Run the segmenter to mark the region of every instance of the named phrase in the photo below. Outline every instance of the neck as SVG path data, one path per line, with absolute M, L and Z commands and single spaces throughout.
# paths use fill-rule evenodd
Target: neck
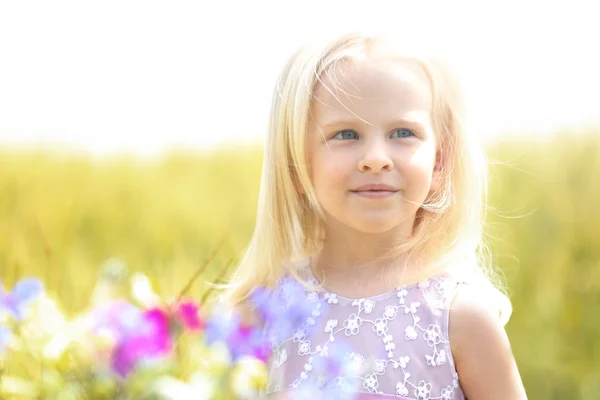
M 313 274 L 326 290 L 348 298 L 359 298 L 372 296 L 387 292 L 398 287 L 408 274 L 406 264 L 403 260 L 374 262 L 370 260 L 364 260 L 350 257 L 354 252 L 347 254 L 337 251 L 331 252 L 331 248 L 326 247 L 311 259 L 310 267 Z M 338 257 L 341 253 L 346 257 Z
M 330 223 L 326 225 L 324 242 L 318 258 L 326 269 L 343 270 L 362 269 L 379 269 L 391 261 L 382 260 L 382 256 L 394 247 L 401 243 L 405 243 L 410 237 L 412 233 L 412 224 L 401 225 L 392 230 L 374 233 L 357 231 L 351 228 L 338 226 Z
M 394 283 L 403 279 L 408 271 L 406 267 L 407 259 L 386 260 L 381 257 L 393 247 L 409 239 L 412 229 L 401 228 L 391 231 L 376 233 L 366 233 L 348 229 L 334 229 L 330 224 L 326 230 L 322 249 L 314 256 L 311 262 L 311 268 L 314 274 L 320 278 L 324 278 L 331 282 L 345 283 L 352 285 L 364 285 L 366 281 L 377 277 L 376 281 Z

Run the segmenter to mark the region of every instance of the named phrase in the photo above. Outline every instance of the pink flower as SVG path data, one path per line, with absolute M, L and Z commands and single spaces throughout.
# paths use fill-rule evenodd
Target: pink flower
M 158 308 L 154 308 L 143 313 L 143 323 L 138 332 L 125 337 L 116 345 L 112 355 L 112 369 L 124 378 L 135 368 L 139 361 L 168 355 L 172 349 L 172 341 L 169 326 L 169 317 L 166 312 Z
M 174 313 L 183 324 L 186 329 L 192 331 L 196 331 L 200 330 L 204 328 L 204 321 L 201 320 L 199 316 L 199 310 L 198 306 L 191 301 L 182 302 L 177 304 L 174 310 Z

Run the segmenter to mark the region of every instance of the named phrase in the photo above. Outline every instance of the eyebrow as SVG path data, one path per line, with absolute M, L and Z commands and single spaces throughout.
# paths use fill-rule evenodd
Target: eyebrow
M 346 126 L 351 126 L 359 124 L 363 122 L 357 119 L 352 119 L 344 118 L 342 119 L 336 119 L 329 121 L 322 125 L 322 129 L 327 130 L 335 127 Z M 424 126 L 423 120 L 419 119 L 406 117 L 392 119 L 390 125 L 397 124 L 404 124 L 421 127 L 422 129 Z

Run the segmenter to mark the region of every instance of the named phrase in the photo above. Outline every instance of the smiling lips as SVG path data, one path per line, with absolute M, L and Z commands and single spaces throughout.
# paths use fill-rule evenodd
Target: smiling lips
M 373 198 L 384 198 L 393 196 L 398 190 L 392 186 L 384 184 L 367 184 L 350 191 L 362 197 Z

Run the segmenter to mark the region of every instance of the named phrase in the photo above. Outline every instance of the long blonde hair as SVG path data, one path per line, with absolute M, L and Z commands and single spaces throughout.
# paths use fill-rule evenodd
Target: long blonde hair
M 432 123 L 439 142 L 438 150 L 443 160 L 443 184 L 427 198 L 417 213 L 412 238 L 383 255 L 381 259 L 394 259 L 407 254 L 420 265 L 419 260 L 428 260 L 427 266 L 413 274 L 411 280 L 417 281 L 442 270 L 451 269 L 465 280 L 483 283 L 496 294 L 503 321 L 507 321 L 511 311 L 509 300 L 498 290 L 499 282 L 482 239 L 487 196 L 487 162 L 476 141 L 470 138 L 464 126 L 464 108 L 461 91 L 457 81 L 444 62 L 436 58 L 396 48 L 393 43 L 383 38 L 358 32 L 341 34 L 333 40 L 326 39 L 301 47 L 288 61 L 278 79 L 273 95 L 269 129 L 266 142 L 255 229 L 250 242 L 222 298 L 233 305 L 243 302 L 259 286 L 273 287 L 286 272 L 301 280 L 292 266 L 295 261 L 317 252 L 322 241 L 324 213 L 316 197 L 307 166 L 306 141 L 309 113 L 315 87 L 322 82 L 323 75 L 341 61 L 358 54 L 363 54 L 382 49 L 391 55 L 409 59 L 420 65 L 429 78 L 433 92 Z

